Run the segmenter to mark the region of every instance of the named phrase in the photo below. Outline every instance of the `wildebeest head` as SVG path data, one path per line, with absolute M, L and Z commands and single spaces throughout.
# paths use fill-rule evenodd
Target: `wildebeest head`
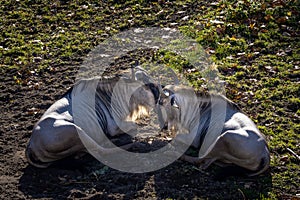
M 138 83 L 140 86 L 132 95 L 130 102 L 130 109 L 133 111 L 130 116 L 133 121 L 140 116 L 147 115 L 148 115 L 149 111 L 149 108 L 154 108 L 158 101 L 159 97 L 159 91 L 158 84 L 153 81 L 153 80 L 145 70 L 138 65 L 138 61 L 137 63 L 136 61 L 135 66 L 132 66 L 131 71 L 131 78 L 134 83 Z
M 158 84 L 156 84 L 146 72 L 141 70 L 139 70 L 134 74 L 135 80 L 142 82 L 146 87 L 146 88 L 150 89 L 154 97 L 155 101 L 156 104 L 159 98 L 159 91 Z
M 179 85 L 168 85 L 160 90 L 160 98 L 159 102 L 161 113 L 161 120 L 164 122 L 165 128 L 167 127 L 173 131 L 183 133 L 187 133 L 188 131 L 194 123 L 194 119 L 197 118 L 198 114 L 199 114 L 197 109 L 195 109 L 198 103 L 196 95 L 193 88 L 187 86 Z

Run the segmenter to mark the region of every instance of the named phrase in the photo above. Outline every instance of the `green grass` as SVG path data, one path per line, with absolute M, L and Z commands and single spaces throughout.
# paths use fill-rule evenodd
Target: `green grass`
M 261 194 L 262 199 L 281 198 L 281 192 L 292 195 L 299 193 L 299 161 L 287 151 L 288 147 L 299 154 L 300 90 L 299 80 L 300 70 L 300 26 L 299 1 L 295 0 L 285 1 L 238 1 L 234 0 L 196 3 L 192 1 L 175 1 L 170 4 L 164 4 L 153 1 L 148 2 L 139 0 L 124 1 L 120 3 L 116 1 L 70 1 L 66 4 L 61 1 L 30 0 L 18 1 L 2 1 L 0 11 L 0 65 L 2 69 L 14 68 L 18 71 L 13 78 L 17 84 L 22 84 L 25 75 L 32 70 L 42 72 L 55 66 L 80 64 L 84 56 L 93 48 L 110 36 L 118 32 L 134 27 L 142 27 L 153 26 L 164 27 L 176 22 L 179 30 L 184 34 L 193 38 L 209 52 L 219 71 L 221 76 L 226 82 L 226 95 L 241 106 L 258 125 L 260 129 L 267 137 L 272 155 L 272 187 L 267 194 Z M 161 61 L 180 71 L 190 65 L 184 59 L 169 52 L 161 52 Z M 203 80 L 199 80 L 199 72 L 186 74 L 192 84 L 197 88 L 204 84 Z M 197 5 L 192 12 L 186 14 L 176 14 L 187 6 L 193 4 Z M 188 14 L 190 18 L 186 21 L 180 20 Z M 251 196 L 251 189 L 243 193 Z
M 260 130 L 267 136 L 272 154 L 272 168 L 282 169 L 272 173 L 272 190 L 268 193 L 269 198 L 281 198 L 281 189 L 289 192 L 294 195 L 295 190 L 299 185 L 299 160 L 286 151 L 288 147 L 299 153 L 300 138 L 299 133 L 299 99 L 300 95 L 299 74 L 299 66 L 300 62 L 299 55 L 299 39 L 300 35 L 299 22 L 299 1 L 288 1 L 284 3 L 267 1 L 261 2 L 251 1 L 221 1 L 207 11 L 205 15 L 200 15 L 190 22 L 191 26 L 183 27 L 194 33 L 199 42 L 214 52 L 212 56 L 227 84 L 227 95 L 244 109 L 259 126 Z M 202 28 L 197 28 L 199 21 L 204 23 Z M 210 20 L 220 20 L 214 24 Z

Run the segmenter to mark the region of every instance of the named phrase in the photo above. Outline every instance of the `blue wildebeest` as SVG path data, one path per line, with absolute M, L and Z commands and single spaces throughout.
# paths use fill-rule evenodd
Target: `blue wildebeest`
M 96 131 L 97 127 L 100 128 L 93 139 L 99 145 L 97 150 L 101 154 L 105 155 L 118 152 L 118 148 L 109 148 L 101 147 L 104 137 L 115 136 L 130 131 L 135 128 L 134 123 L 135 119 L 141 115 L 145 115 L 151 107 L 154 107 L 158 98 L 159 92 L 153 83 L 144 84 L 142 80 L 138 80 L 124 77 L 117 77 L 113 78 L 97 78 L 82 80 L 78 81 L 62 98 L 57 101 L 49 108 L 35 125 L 28 145 L 26 149 L 26 156 L 29 163 L 36 167 L 45 168 L 52 164 L 55 161 L 71 156 L 75 156 L 87 152 L 78 133 L 86 134 L 81 125 L 74 120 L 74 117 L 81 118 L 85 118 L 83 126 L 92 131 Z M 118 84 L 118 90 L 115 96 L 115 105 L 111 106 L 115 85 Z M 123 101 L 130 96 L 130 98 L 127 103 Z M 131 145 L 126 145 L 122 147 L 127 149 Z M 76 110 L 77 116 L 73 116 Z M 141 73 L 137 73 L 141 78 Z
M 214 162 L 220 166 L 237 165 L 250 171 L 249 176 L 257 175 L 263 172 L 269 167 L 270 159 L 267 144 L 264 135 L 258 129 L 251 119 L 242 112 L 237 105 L 220 94 L 200 95 L 195 93 L 192 87 L 176 85 L 169 85 L 160 90 L 160 98 L 159 103 L 161 107 L 161 118 L 166 126 L 171 129 L 176 133 L 176 139 L 182 143 L 189 144 L 200 150 L 197 158 L 186 155 L 182 155 L 181 159 L 191 163 L 197 164 L 204 169 Z

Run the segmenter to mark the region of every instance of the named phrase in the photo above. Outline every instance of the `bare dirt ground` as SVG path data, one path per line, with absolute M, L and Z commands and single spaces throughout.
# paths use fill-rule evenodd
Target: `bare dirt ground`
M 299 155 L 299 54 L 299 1 L 279 1 L 275 0 L 261 1 L 141 1 L 136 0 L 116 1 L 48 1 L 44 0 L 34 1 L 4 1 L 0 3 L 0 128 L 0 199 L 179 199 L 299 199 L 299 159 L 286 149 L 291 148 Z M 154 172 L 141 174 L 125 173 L 109 168 L 88 155 L 79 161 L 69 159 L 45 169 L 38 169 L 29 165 L 24 156 L 24 151 L 30 137 L 33 126 L 50 105 L 60 98 L 74 82 L 78 67 L 88 52 L 108 38 L 118 32 L 134 27 L 148 27 L 150 26 L 179 28 L 184 33 L 200 42 L 208 52 L 213 53 L 221 72 L 227 79 L 226 96 L 239 104 L 259 126 L 268 139 L 271 153 L 271 167 L 267 172 L 259 176 L 249 178 L 242 175 L 231 175 L 237 169 L 223 169 L 213 166 L 204 171 L 199 170 L 196 166 L 180 161 Z M 143 143 L 135 151 L 148 151 L 160 142 L 159 137 L 154 140 L 142 137 Z M 170 54 L 168 63 L 177 64 Z M 120 64 L 128 65 L 128 61 Z M 152 146 L 146 143 L 152 141 Z
M 38 169 L 29 165 L 24 156 L 24 150 L 28 141 L 34 124 L 47 108 L 56 100 L 73 84 L 76 68 L 61 67 L 45 71 L 41 75 L 31 76 L 32 86 L 24 85 L 16 85 L 10 74 L 17 73 L 13 70 L 7 70 L 2 73 L 1 90 L 1 127 L 0 138 L 1 158 L 0 199 L 7 199 L 165 199 L 169 198 L 182 199 L 202 198 L 223 199 L 244 199 L 246 195 L 255 198 L 259 198 L 261 194 L 267 195 L 268 191 L 272 184 L 270 171 L 261 176 L 252 178 L 241 176 L 230 176 L 230 171 L 212 167 L 206 171 L 201 171 L 196 167 L 178 160 L 171 165 L 155 172 L 140 174 L 131 174 L 118 171 L 105 166 L 90 156 L 86 156 L 80 161 L 69 159 L 55 165 L 47 169 Z M 251 187 L 251 191 L 255 190 L 257 194 L 247 194 L 247 189 Z M 141 150 L 146 150 L 150 147 L 145 143 Z

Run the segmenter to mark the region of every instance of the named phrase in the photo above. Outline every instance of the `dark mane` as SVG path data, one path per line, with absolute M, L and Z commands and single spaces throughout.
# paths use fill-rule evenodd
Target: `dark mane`
M 82 92 L 85 90 L 91 91 L 90 92 L 86 94 L 94 95 L 95 101 L 95 108 L 94 106 L 96 113 L 98 122 L 101 127 L 106 135 L 109 135 L 108 131 L 109 129 L 107 126 L 109 119 L 113 119 L 112 112 L 112 104 L 111 106 L 112 97 L 116 84 L 121 80 L 121 84 L 122 86 L 125 81 L 125 84 L 135 82 L 135 81 L 129 78 L 124 77 L 120 76 L 115 76 L 111 77 L 95 77 L 88 79 L 83 79 L 79 80 L 74 84 L 73 88 L 76 88 L 77 85 L 81 89 L 76 91 Z
M 121 78 L 123 78 L 123 82 L 124 81 L 129 83 L 133 81 L 132 80 L 126 77 L 120 75 L 116 75 L 114 76 L 110 76 L 96 77 L 89 79 L 80 79 L 75 82 L 62 96 L 63 97 L 68 96 L 72 93 L 74 86 L 82 83 L 83 84 L 93 81 L 97 78 L 99 82 L 97 87 L 97 91 L 100 92 L 111 92 L 113 89 L 115 85 L 120 79 Z
M 87 84 L 92 81 L 98 80 L 97 91 L 100 92 L 112 92 L 113 89 L 117 82 L 118 82 L 121 78 L 123 82 L 129 83 L 133 82 L 133 80 L 129 78 L 119 75 L 115 75 L 117 76 L 112 76 L 96 77 L 89 79 L 83 79 L 77 80 L 74 84 L 69 90 L 66 94 L 71 91 L 74 86 L 80 84 Z
M 240 107 L 237 104 L 226 97 L 224 95 L 216 93 L 202 92 L 197 91 L 196 94 L 197 98 L 204 99 L 219 99 L 224 100 L 227 104 L 229 106 L 234 109 L 238 111 L 242 111 Z

